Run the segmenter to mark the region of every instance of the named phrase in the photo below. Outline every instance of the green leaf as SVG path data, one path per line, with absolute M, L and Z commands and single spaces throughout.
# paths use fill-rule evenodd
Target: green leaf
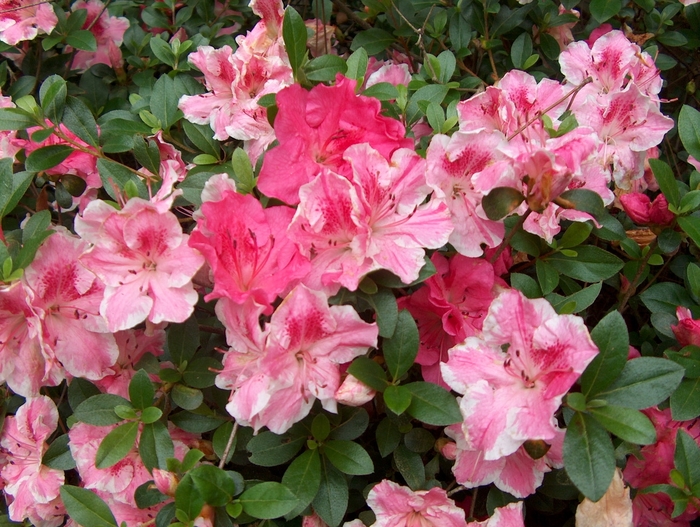
M 365 356 L 360 356 L 355 359 L 348 368 L 348 373 L 352 375 L 378 392 L 382 392 L 387 388 L 388 382 L 386 373 L 379 364 Z
M 118 527 L 117 523 L 111 511 L 106 503 L 92 491 L 74 486 L 64 485 L 60 489 L 61 499 L 70 518 L 82 527 Z
M 575 279 L 590 283 L 596 282 L 607 279 L 613 276 L 622 269 L 624 262 L 616 256 L 598 247 L 592 246 L 579 246 L 576 251 L 576 256 L 572 257 L 559 252 L 555 253 L 547 258 L 547 261 L 551 263 L 560 273 Z
M 91 31 L 81 29 L 71 32 L 66 38 L 66 44 L 67 44 L 79 50 L 91 52 L 97 51 L 97 43 L 95 37 Z
M 118 201 L 121 198 L 119 192 L 124 190 L 125 185 L 132 180 L 139 192 L 139 198 L 148 199 L 148 192 L 144 184 L 137 175 L 132 172 L 125 166 L 110 160 L 101 158 L 97 160 L 97 167 L 105 190 L 111 198 Z
M 578 313 L 592 305 L 599 295 L 601 291 L 603 282 L 601 281 L 584 288 L 577 292 L 566 297 L 556 294 L 547 295 L 547 299 L 559 314 L 563 314 L 563 310 L 565 306 L 573 304 L 573 307 L 569 313 Z
M 641 445 L 648 445 L 656 442 L 656 432 L 654 426 L 647 416 L 637 410 L 616 406 L 608 405 L 589 409 L 589 413 L 610 432 L 614 434 L 625 441 Z
M 678 284 L 670 282 L 661 282 L 653 285 L 639 295 L 645 306 L 653 313 L 667 313 L 671 315 L 675 315 L 677 306 L 691 307 L 693 302 L 685 288 Z
M 562 199 L 570 202 L 574 205 L 576 210 L 587 212 L 598 219 L 605 215 L 607 211 L 600 195 L 593 191 L 585 189 L 574 189 L 562 193 L 560 196 Z
M 221 459 L 223 459 L 224 453 L 229 441 L 234 426 L 232 422 L 226 422 L 217 428 L 212 437 L 212 446 L 216 455 Z M 227 464 L 231 459 L 235 451 L 238 437 L 237 433 L 233 439 L 225 461 Z
M 306 442 L 306 436 L 291 438 L 285 435 L 280 435 L 267 431 L 254 436 L 247 444 L 247 449 L 251 454 L 250 459 L 251 463 L 261 466 L 270 467 L 280 465 L 292 459 L 296 455 Z
M 30 172 L 38 172 L 50 169 L 63 162 L 70 154 L 74 152 L 74 148 L 68 145 L 52 145 L 39 148 L 30 153 L 25 162 L 26 169 Z
M 295 78 L 296 78 L 301 67 L 306 58 L 307 52 L 306 44 L 307 42 L 307 30 L 304 21 L 297 11 L 293 7 L 289 6 L 285 10 L 284 19 L 282 29 L 284 43 Z
M 254 171 L 248 154 L 240 147 L 233 151 L 231 163 L 236 177 L 235 178 L 238 192 L 245 194 L 252 192 L 256 184 L 256 180 L 254 176 Z
M 516 69 L 522 69 L 525 62 L 532 54 L 533 46 L 531 36 L 527 33 L 523 32 L 516 38 L 511 47 L 511 59 Z
M 383 394 L 383 399 L 387 408 L 396 414 L 399 415 L 403 414 L 411 404 L 412 396 L 410 391 L 404 386 L 388 385 Z
M 142 137 L 137 135 L 138 136 L 134 136 L 134 155 L 136 159 L 142 166 L 153 174 L 159 174 L 161 159 L 159 148 L 155 141 L 151 139 L 147 141 Z
M 221 507 L 226 505 L 231 499 L 236 491 L 236 483 L 226 471 L 212 465 L 203 464 L 190 471 L 187 475 L 191 480 L 195 488 L 206 503 L 214 507 Z
M 648 161 L 661 190 L 670 205 L 678 207 L 680 203 L 680 195 L 675 176 L 669 165 L 658 159 L 649 159 Z
M 142 410 L 152 405 L 155 394 L 155 390 L 152 382 L 148 374 L 145 370 L 141 369 L 133 376 L 128 388 L 129 392 L 129 396 L 132 404 L 136 409 Z
M 563 447 L 563 456 L 565 468 L 570 479 L 585 496 L 593 501 L 598 501 L 606 492 L 614 475 L 615 467 L 615 457 L 612 442 L 609 435 L 602 426 L 589 415 L 576 412 L 570 422 L 566 432 Z
M 121 405 L 131 406 L 130 402 L 122 397 L 111 394 L 99 394 L 86 399 L 75 408 L 74 417 L 79 421 L 89 424 L 99 426 L 106 426 L 118 423 L 122 420 L 114 411 L 114 407 Z
M 189 361 L 192 358 L 199 347 L 200 343 L 199 327 L 197 319 L 193 316 L 183 323 L 171 325 L 168 329 L 168 336 L 167 340 L 169 353 L 175 364 L 180 365 L 185 361 Z
M 63 470 L 70 470 L 76 468 L 76 463 L 72 456 L 69 446 L 69 438 L 68 434 L 64 434 L 55 438 L 43 455 L 41 463 L 42 464 L 54 469 Z
M 572 248 L 578 246 L 586 240 L 592 231 L 592 225 L 587 222 L 573 222 L 564 234 L 559 242 L 559 248 Z
M 369 416 L 367 410 L 361 407 L 357 408 L 344 406 L 339 408 L 341 422 L 332 429 L 328 437 L 331 439 L 353 440 L 362 435 L 366 430 L 369 424 Z
M 78 378 L 74 378 L 69 385 L 67 391 L 69 406 L 74 410 L 84 401 L 93 396 L 101 394 L 101 391 L 92 383 L 84 379 Z
M 601 24 L 613 17 L 619 12 L 623 5 L 621 0 L 592 0 L 590 4 L 590 10 L 591 14 L 596 21 Z
M 13 162 L 12 158 L 4 158 L 0 160 L 0 220 L 13 210 L 17 205 L 33 181 L 34 173 L 25 171 L 14 174 L 12 170 Z
M 394 332 L 391 338 L 384 341 L 383 348 L 384 355 L 389 373 L 395 381 L 399 379 L 413 364 L 417 355 L 419 346 L 419 339 L 418 330 L 415 322 L 409 311 L 404 309 L 398 313 L 398 321 Z
M 0 111 L 0 131 L 22 130 L 38 125 L 37 121 L 33 115 L 19 108 L 2 108 Z
M 435 438 L 429 431 L 423 428 L 412 428 L 404 437 L 404 442 L 406 446 L 410 451 L 422 454 L 426 453 L 432 449 L 435 445 Z
M 401 441 L 402 435 L 395 423 L 391 419 L 387 417 L 380 422 L 375 433 L 377 445 L 381 456 L 385 457 L 392 453 L 397 448 Z
M 154 85 L 152 89 L 150 100 L 150 107 L 151 111 L 156 118 L 160 120 L 163 130 L 167 130 L 184 115 L 178 108 L 179 99 L 182 94 L 176 89 L 175 82 L 169 75 L 161 75 Z
M 295 495 L 283 484 L 272 481 L 267 481 L 248 489 L 241 495 L 239 499 L 245 513 L 255 518 L 264 519 L 270 519 L 283 516 L 293 510 L 297 505 L 298 501 Z
M 312 422 L 311 428 L 311 432 L 313 437 L 315 441 L 320 442 L 318 443 L 325 441 L 330 433 L 330 422 L 328 418 L 325 414 L 322 413 L 315 416 Z
M 495 38 L 508 32 L 514 29 L 524 21 L 528 13 L 534 6 L 534 4 L 523 5 L 513 9 L 508 8 L 506 4 L 501 4 L 501 8 L 491 24 L 491 38 L 495 39 Z
M 313 508 L 318 515 L 331 527 L 337 527 L 342 521 L 348 506 L 349 493 L 347 481 L 344 475 L 337 469 L 326 459 L 322 457 L 321 462 L 321 482 L 317 493 L 312 503 Z
M 678 430 L 676 437 L 676 446 L 674 456 L 674 460 L 675 468 L 680 472 L 684 479 L 687 488 L 692 488 L 700 482 L 700 447 L 690 435 L 682 428 Z
M 669 359 L 679 364 L 685 368 L 685 379 L 691 378 L 693 379 L 700 378 L 700 348 L 690 344 L 679 351 L 666 350 L 665 354 Z
M 385 82 L 381 82 L 371 86 L 364 91 L 363 95 L 370 97 L 373 97 L 381 101 L 391 101 L 397 99 L 398 95 L 398 91 L 395 86 L 389 83 Z
M 496 221 L 500 220 L 512 213 L 525 199 L 521 192 L 511 187 L 497 187 L 490 191 L 482 200 L 482 205 L 487 217 L 491 220 Z
M 686 216 L 682 217 L 678 217 L 677 221 L 679 225 L 682 229 L 693 241 L 696 245 L 700 247 L 700 217 L 694 216 Z
M 385 270 L 381 270 L 374 272 L 370 275 L 376 284 L 390 288 L 404 288 L 413 286 L 423 282 L 437 273 L 434 265 L 427 255 L 424 258 L 424 264 L 419 273 L 419 278 L 410 284 L 404 284 L 397 276 L 390 272 Z
M 159 421 L 156 421 L 152 423 L 143 425 L 143 429 L 139 441 L 139 454 L 146 468 L 150 471 L 154 468 L 166 469 L 166 460 L 174 456 L 174 447 L 172 439 L 166 425 Z
M 625 321 L 619 312 L 613 310 L 601 320 L 591 332 L 591 338 L 599 349 L 599 353 L 588 366 L 581 376 L 582 393 L 588 397 L 596 394 L 609 386 L 618 376 L 626 364 L 629 351 L 629 337 Z
M 288 519 L 297 516 L 314 500 L 319 489 L 321 481 L 321 461 L 318 450 L 307 450 L 293 461 L 289 466 L 285 472 L 281 482 L 295 495 L 298 501 L 296 507 L 287 514 Z
M 175 505 L 179 514 L 180 510 L 191 521 L 198 516 L 206 502 L 196 486 L 194 481 L 188 472 L 178 484 L 175 494 Z
M 183 374 L 184 382 L 190 387 L 202 389 L 210 387 L 214 385 L 217 372 L 221 371 L 222 367 L 222 363 L 212 357 L 199 357 L 188 363 L 187 368 Z
M 175 62 L 176 58 L 170 45 L 163 39 L 156 36 L 150 39 L 149 44 L 152 52 L 161 62 L 173 68 L 175 67 Z
M 100 444 L 96 454 L 95 462 L 95 466 L 100 469 L 108 468 L 120 461 L 130 452 L 135 443 L 138 432 L 139 425 L 138 421 L 132 421 L 119 426 L 107 434 Z
M 98 131 L 96 122 L 94 116 L 85 103 L 76 97 L 69 96 L 66 100 L 62 123 L 72 132 L 78 137 L 90 145 L 96 147 L 98 144 Z
M 393 458 L 395 465 L 410 488 L 415 491 L 422 488 L 425 482 L 425 468 L 422 460 L 420 454 L 410 451 L 405 445 L 400 445 L 393 451 Z
M 511 273 L 510 278 L 512 287 L 522 292 L 529 299 L 539 298 L 543 296 L 540 288 L 537 282 L 531 277 L 527 275 L 519 273 Z
M 398 309 L 396 299 L 392 291 L 386 288 L 379 288 L 376 293 L 370 295 L 363 293 L 359 296 L 365 302 L 375 311 L 377 324 L 379 329 L 379 336 L 387 338 L 392 337 L 395 331 L 399 318 Z
M 455 399 L 447 390 L 435 384 L 427 382 L 414 382 L 403 386 L 409 389 L 412 395 L 411 403 L 407 411 L 410 415 L 428 425 L 441 426 L 445 426 L 457 423 L 462 421 L 462 415 Z
M 329 54 L 320 56 L 311 60 L 304 66 L 304 72 L 308 80 L 322 82 L 329 82 L 335 80 L 337 73 L 345 74 L 347 70 L 347 65 L 344 59 L 336 55 Z
M 172 401 L 180 407 L 186 410 L 196 410 L 203 402 L 203 394 L 200 390 L 179 384 L 176 384 L 171 391 Z
M 40 98 L 41 106 L 45 116 L 53 123 L 57 124 L 61 122 L 67 94 L 67 85 L 65 80 L 58 75 L 51 75 L 43 82 L 40 88 Z
M 198 414 L 187 411 L 182 411 L 171 415 L 169 419 L 179 428 L 192 433 L 204 433 L 215 429 L 223 423 L 225 419 L 214 416 Z
M 185 120 L 181 121 L 185 133 L 192 143 L 204 153 L 218 158 L 220 154 L 220 149 L 219 142 L 212 137 L 214 133 L 208 125 L 198 125 Z
M 680 112 L 678 120 L 678 132 L 683 145 L 689 154 L 695 158 L 700 160 L 700 112 L 692 107 L 684 104 Z
M 390 48 L 395 41 L 395 37 L 386 31 L 378 28 L 371 28 L 360 32 L 352 39 L 351 50 L 355 51 L 363 47 L 368 55 L 376 55 Z
M 677 421 L 684 421 L 694 419 L 700 415 L 700 378 L 695 378 L 691 379 L 684 379 L 670 397 L 670 404 L 673 419 Z
M 536 262 L 536 272 L 542 293 L 546 295 L 552 292 L 556 288 L 559 283 L 559 274 L 555 268 L 544 260 L 538 259 Z
M 351 475 L 366 475 L 371 474 L 374 470 L 374 465 L 369 455 L 365 449 L 355 442 L 343 440 L 329 440 L 323 446 L 323 453 L 334 466 L 343 473 Z
M 345 75 L 349 78 L 357 80 L 363 79 L 366 73 L 368 62 L 368 56 L 367 51 L 363 48 L 359 48 L 350 55 L 346 61 L 347 69 Z
M 137 487 L 134 493 L 134 500 L 138 508 L 141 509 L 151 507 L 169 499 L 169 496 L 166 495 L 157 490 L 153 484 L 152 480 L 144 483 Z
M 683 378 L 684 371 L 683 367 L 669 360 L 655 357 L 640 357 L 626 363 L 619 377 L 603 391 L 596 394 L 596 399 L 604 399 L 608 404 L 637 409 L 644 409 L 659 404 L 672 394 Z

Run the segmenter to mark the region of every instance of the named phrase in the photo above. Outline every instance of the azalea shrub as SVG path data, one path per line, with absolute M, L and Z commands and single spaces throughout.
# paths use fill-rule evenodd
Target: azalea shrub
M 700 6 L 692 1 L 464 0 L 316 0 L 285 5 L 281 1 L 17 0 L 0 3 L 0 388 L 1 399 L 0 475 L 2 525 L 113 527 L 177 526 L 432 527 L 609 526 L 689 526 L 700 514 L 700 123 L 697 86 Z

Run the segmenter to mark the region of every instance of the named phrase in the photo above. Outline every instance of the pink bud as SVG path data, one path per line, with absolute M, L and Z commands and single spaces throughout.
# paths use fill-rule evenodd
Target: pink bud
M 361 406 L 370 401 L 374 398 L 376 392 L 368 386 L 360 381 L 352 375 L 347 375 L 347 376 L 335 394 L 336 401 L 347 406 Z
M 651 200 L 646 194 L 640 193 L 631 193 L 620 196 L 620 201 L 625 212 L 636 224 L 646 224 L 650 223 L 650 212 Z
M 657 225 L 664 226 L 671 224 L 675 218 L 675 216 L 668 208 L 668 203 L 665 197 L 660 193 L 651 204 L 649 209 L 650 223 Z
M 171 472 L 157 468 L 153 468 L 153 476 L 156 488 L 163 494 L 174 497 L 179 482 L 176 476 Z
M 676 311 L 676 315 L 679 321 L 677 325 L 671 327 L 676 338 L 680 345 L 683 346 L 691 345 L 700 346 L 700 320 L 694 320 L 689 309 L 679 306 Z

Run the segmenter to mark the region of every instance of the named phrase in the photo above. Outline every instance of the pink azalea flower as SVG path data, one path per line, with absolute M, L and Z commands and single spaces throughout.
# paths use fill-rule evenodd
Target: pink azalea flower
M 481 336 L 467 338 L 465 342 L 450 350 L 449 361 L 442 365 L 443 378 L 452 389 L 463 394 L 460 406 L 464 420 L 462 429 L 471 449 L 484 451 L 484 460 L 495 460 L 514 453 L 527 439 L 553 441 L 558 431 L 554 417 L 563 397 L 598 351 L 593 343 L 581 318 L 573 315 L 558 315 L 545 299 L 528 300 L 518 290 L 507 290 L 494 300 L 485 319 Z
M 494 510 L 494 514 L 487 520 L 482 522 L 471 522 L 467 524 L 467 527 L 524 527 L 523 506 L 523 502 L 518 502 L 514 503 L 510 503 L 503 507 L 499 507 Z
M 663 194 L 659 194 L 653 201 L 646 194 L 640 193 L 631 193 L 621 195 L 619 199 L 626 214 L 636 223 L 640 225 L 644 225 L 651 224 L 665 226 L 671 224 L 675 219 L 675 215 L 668 210 L 668 203 Z
M 376 324 L 364 323 L 351 306 L 328 306 L 326 296 L 300 285 L 291 292 L 273 314 L 265 331 L 269 331 L 265 344 L 264 356 L 257 360 L 257 371 L 238 384 L 226 408 L 241 425 L 253 427 L 257 431 L 264 426 L 276 433 L 281 434 L 307 415 L 315 400 L 319 399 L 325 409 L 332 412 L 336 411 L 335 394 L 340 384 L 340 366 L 367 352 L 369 347 L 376 346 L 378 331 Z
M 485 460 L 484 451 L 471 449 L 461 425 L 451 425 L 444 430 L 447 435 L 455 440 L 453 456 L 456 460 L 452 470 L 458 483 L 468 488 L 472 488 L 487 485 L 494 483 L 496 487 L 519 498 L 524 498 L 535 493 L 536 489 L 541 485 L 545 474 L 555 468 L 563 467 L 562 449 L 565 432 L 557 428 L 555 437 L 545 455 L 537 459 L 532 459 L 523 445 L 511 454 L 492 460 Z
M 427 491 L 412 491 L 389 480 L 383 480 L 371 489 L 367 498 L 367 503 L 376 515 L 376 520 L 372 527 L 466 527 L 465 513 L 449 498 L 443 489 L 435 487 Z
M 420 336 L 420 347 L 416 362 L 420 364 L 424 380 L 435 383 L 448 388 L 441 375 L 440 364 L 447 361 L 449 349 L 481 331 L 483 322 L 489 307 L 500 289 L 507 287 L 504 281 L 496 277 L 493 266 L 484 259 L 471 259 L 458 254 L 448 259 L 436 252 L 431 259 L 437 270 L 437 274 L 426 280 L 425 285 L 409 297 L 399 298 L 399 307 L 408 309 L 416 320 Z
M 74 68 L 85 70 L 96 64 L 105 64 L 115 68 L 120 67 L 122 62 L 120 47 L 122 43 L 124 34 L 129 26 L 129 20 L 124 17 L 111 16 L 105 8 L 105 4 L 100 0 L 79 0 L 70 7 L 73 12 L 79 9 L 86 9 L 88 14 L 82 29 L 89 29 L 95 37 L 97 44 L 97 50 L 93 52 L 77 50 L 72 63 Z M 118 59 L 116 65 L 114 59 Z
M 75 229 L 83 238 L 93 244 L 92 249 L 81 258 L 81 262 L 103 280 L 106 286 L 104 298 L 100 306 L 100 312 L 107 320 L 110 332 L 131 328 L 145 320 L 155 324 L 162 322 L 182 322 L 190 316 L 198 296 L 191 283 L 192 277 L 205 261 L 198 252 L 187 245 L 188 236 L 183 233 L 175 215 L 168 211 L 160 212 L 157 206 L 139 198 L 132 198 L 120 212 L 100 200 L 93 201 L 75 221 Z
M 318 174 L 330 171 L 351 177 L 350 162 L 343 157 L 347 148 L 355 144 L 367 143 L 387 160 L 398 147 L 410 148 L 413 141 L 404 137 L 405 129 L 399 121 L 381 115 L 381 103 L 376 99 L 355 94 L 355 81 L 338 75 L 335 86 L 318 85 L 308 92 L 297 83 L 279 92 L 276 99 L 279 111 L 275 119 L 275 133 L 280 145 L 266 153 L 257 186 L 265 195 L 276 198 L 290 204 L 299 204 L 299 188 L 313 180 Z
M 88 243 L 60 230 L 47 239 L 37 252 L 35 259 L 25 271 L 23 278 L 31 307 L 41 321 L 42 327 L 42 339 L 47 352 L 56 359 L 69 375 L 96 380 L 114 372 L 111 368 L 118 355 L 117 346 L 104 321 L 99 315 L 99 308 L 104 296 L 104 285 L 95 275 L 80 264 L 79 259 L 88 248 Z
M 317 288 L 339 284 L 356 291 L 362 277 L 367 273 L 379 269 L 389 269 L 405 283 L 415 281 L 424 262 L 424 248 L 437 249 L 447 242 L 452 227 L 446 206 L 435 199 L 423 203 L 431 189 L 425 184 L 425 161 L 411 150 L 401 149 L 395 151 L 390 162 L 366 143 L 347 148 L 345 159 L 352 166 L 352 182 L 336 174 L 322 174 L 313 181 L 300 189 L 301 204 L 290 227 L 290 235 L 311 257 L 314 270 L 307 282 Z
M 308 261 L 285 233 L 292 219 L 295 210 L 284 206 L 270 207 L 264 210 L 259 201 L 251 195 L 242 195 L 226 189 L 217 201 L 204 201 L 197 218 L 197 227 L 190 236 L 189 245 L 202 253 L 210 267 L 214 280 L 214 289 L 205 299 L 226 297 L 237 303 L 244 303 L 248 297 L 267 307 L 267 314 L 272 311 L 271 305 L 279 295 L 283 295 L 300 279 L 306 275 L 309 269 Z
M 33 40 L 40 32 L 48 34 L 52 32 L 58 22 L 57 18 L 50 3 L 37 2 L 33 0 L 17 0 L 13 1 L 5 0 L 1 3 L 0 26 L 0 41 L 13 46 L 24 40 Z
M 53 401 L 47 396 L 39 396 L 34 398 L 30 398 L 19 408 L 14 416 L 8 416 L 5 420 L 0 443 L 4 459 L 0 477 L 4 486 L 4 492 L 8 500 L 10 519 L 21 522 L 27 517 L 34 525 L 45 527 L 57 527 L 63 523 L 65 512 L 59 493 L 60 488 L 64 482 L 64 472 L 42 465 L 42 457 L 48 447 L 46 442 L 58 425 L 58 411 Z
M 365 89 L 379 83 L 386 82 L 396 86 L 400 84 L 407 86 L 411 79 L 409 68 L 407 64 L 399 64 L 391 60 L 383 61 L 379 61 L 374 57 L 370 57 L 366 74 Z
M 344 405 L 356 407 L 361 406 L 371 401 L 377 392 L 365 384 L 352 375 L 348 374 L 336 392 L 334 396 L 337 402 Z
M 689 309 L 678 305 L 676 312 L 676 316 L 678 320 L 678 324 L 671 327 L 676 338 L 680 345 L 683 346 L 691 345 L 700 346 L 700 320 L 695 320 L 692 315 Z
M 16 135 L 16 131 L 0 131 L 0 158 L 10 158 L 14 160 L 16 154 L 21 150 L 21 146 L 17 142 Z M 11 97 L 0 95 L 0 108 L 12 108 L 16 107 Z

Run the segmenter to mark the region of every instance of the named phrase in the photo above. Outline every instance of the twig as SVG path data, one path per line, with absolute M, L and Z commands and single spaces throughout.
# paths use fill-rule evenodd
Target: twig
M 657 240 L 655 239 L 649 244 L 647 253 L 643 258 L 637 271 L 627 290 L 623 296 L 617 309 L 618 313 L 623 313 L 629 300 L 636 291 L 637 283 L 646 268 L 648 261 L 651 257 L 657 244 Z
M 528 209 L 518 220 L 517 222 L 508 233 L 499 247 L 492 257 L 489 259 L 489 263 L 493 264 L 498 258 L 509 244 L 515 234 L 523 225 L 528 216 L 532 213 L 532 209 Z
M 238 423 L 235 421 L 230 435 L 222 456 L 218 465 L 221 470 L 224 467 L 225 463 L 233 444 L 237 431 L 238 427 Z

